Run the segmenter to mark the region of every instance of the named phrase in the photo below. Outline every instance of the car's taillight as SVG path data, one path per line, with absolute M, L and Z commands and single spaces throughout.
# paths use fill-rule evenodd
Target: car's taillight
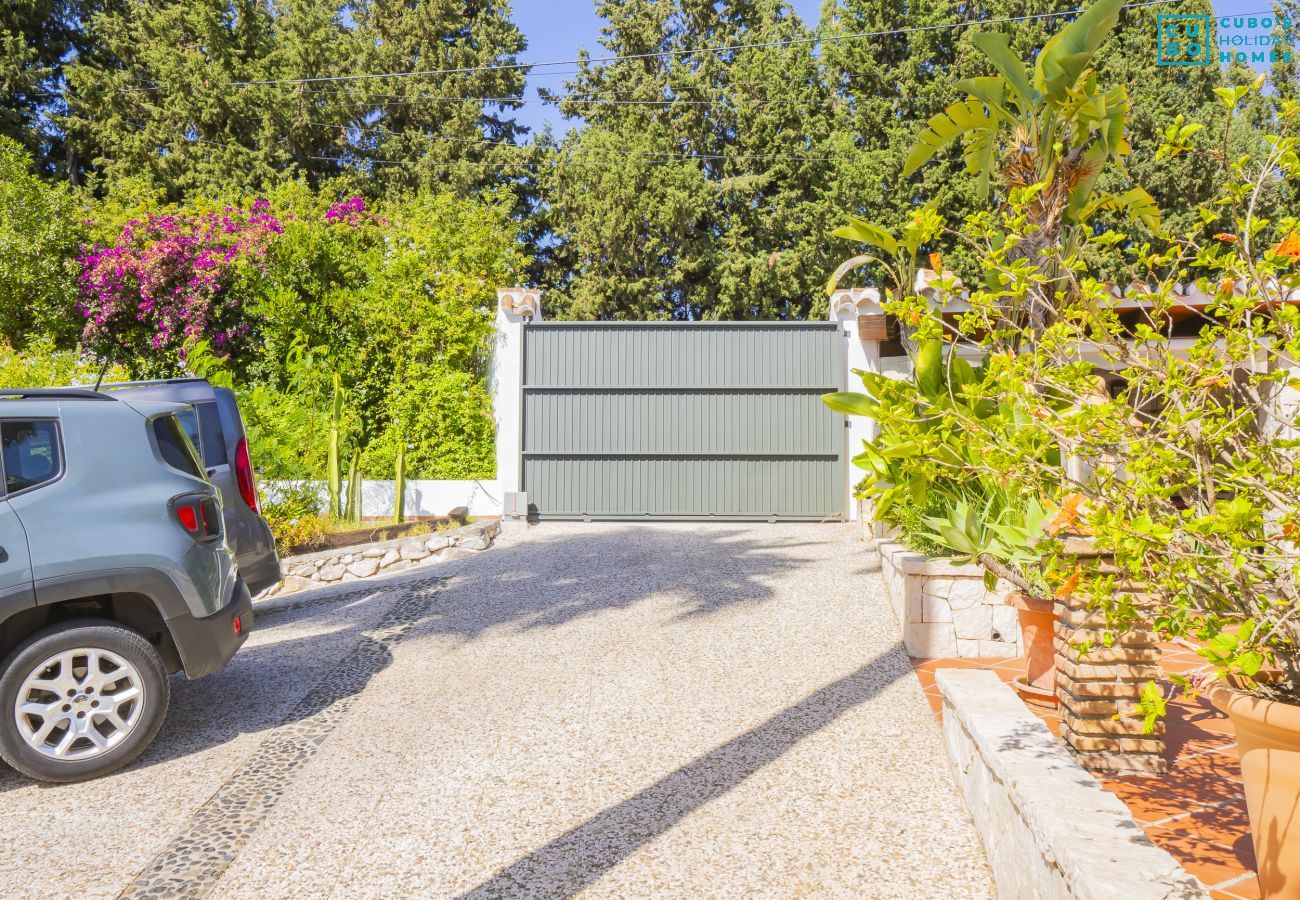
M 199 494 L 190 494 L 174 498 L 171 505 L 176 520 L 185 531 L 197 541 L 206 541 L 218 539 L 222 533 L 222 523 L 220 506 L 215 498 Z
M 245 503 L 255 512 L 259 511 L 258 500 L 249 451 L 247 436 L 239 440 L 236 450 L 235 459 L 236 479 L 239 492 Z

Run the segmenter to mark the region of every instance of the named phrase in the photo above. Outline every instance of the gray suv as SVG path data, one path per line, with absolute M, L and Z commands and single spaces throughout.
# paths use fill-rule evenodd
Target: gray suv
M 0 390 L 0 699 L 0 757 L 26 775 L 50 781 L 76 781 L 101 775 L 127 764 L 150 744 L 162 723 L 169 703 L 168 673 L 183 671 L 193 679 L 222 668 L 245 640 L 252 623 L 252 598 L 226 545 L 220 501 L 183 426 L 187 406 L 78 389 Z
M 230 389 L 214 387 L 202 378 L 176 378 L 162 380 L 107 383 L 101 389 L 123 400 L 157 400 L 185 404 L 191 408 L 179 412 L 180 421 L 191 441 L 198 450 L 209 479 L 220 491 L 227 543 L 234 555 L 242 578 L 254 596 L 282 579 L 281 569 L 270 527 L 261 515 L 248 441 L 235 395 Z

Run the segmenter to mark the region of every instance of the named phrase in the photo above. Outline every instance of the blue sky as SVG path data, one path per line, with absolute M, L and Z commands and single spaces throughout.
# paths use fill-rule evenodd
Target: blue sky
M 542 62 L 574 58 L 581 47 L 596 53 L 600 49 L 599 40 L 600 19 L 594 14 L 594 0 L 514 0 L 514 18 L 528 40 L 529 46 L 521 61 Z M 573 67 L 555 67 L 530 74 L 526 95 L 530 101 L 517 114 L 518 121 L 536 130 L 549 121 L 559 133 L 568 128 L 555 108 L 536 101 L 538 87 L 562 88 L 568 74 L 573 72 Z M 1214 0 L 1217 15 L 1265 14 L 1271 6 L 1270 0 Z M 793 7 L 809 26 L 816 24 L 821 0 L 792 0 Z M 1071 8 L 1070 0 L 1062 0 L 1062 8 Z

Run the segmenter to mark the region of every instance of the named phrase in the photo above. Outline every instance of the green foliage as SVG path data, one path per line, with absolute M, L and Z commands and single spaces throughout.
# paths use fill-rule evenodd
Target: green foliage
M 515 164 L 518 152 L 493 143 L 514 141 L 521 129 L 501 114 L 524 89 L 524 69 L 472 72 L 463 70 L 512 62 L 525 43 L 502 0 L 465 4 L 363 0 L 341 13 L 339 3 L 320 2 L 214 4 L 203 0 L 126 0 L 87 8 L 75 21 L 79 41 L 89 49 L 64 66 L 66 111 L 57 116 L 79 170 L 100 194 L 128 183 L 158 189 L 171 201 L 224 192 L 255 194 L 297 177 L 319 187 L 331 178 L 353 172 L 354 182 L 386 189 L 449 188 L 470 196 Z M 450 70 L 457 72 L 440 76 L 326 83 L 294 82 L 360 72 Z M 429 96 L 500 98 L 476 103 L 426 102 Z M 385 160 L 373 174 L 355 177 L 369 159 Z
M 262 512 L 270 527 L 280 556 L 309 551 L 319 546 L 327 531 L 327 520 L 319 514 L 319 495 L 314 485 L 306 483 L 291 484 L 281 483 L 262 505 Z
M 83 353 L 80 348 L 68 350 L 58 349 L 50 335 L 39 335 L 31 340 L 21 351 L 16 351 L 8 343 L 0 342 L 0 388 L 20 388 L 77 385 L 93 386 L 103 373 L 105 382 L 127 379 L 128 375 L 122 368 L 112 365 L 105 368 L 104 361 Z
M 267 478 L 317 478 L 338 484 L 337 470 L 356 450 L 364 477 L 391 477 L 399 431 L 410 444 L 405 464 L 413 478 L 491 478 L 494 469 L 493 422 L 486 379 L 497 287 L 512 282 L 519 258 L 507 204 L 470 202 L 447 194 L 418 194 L 368 209 L 358 198 L 336 204 L 298 184 L 276 190 L 270 203 L 284 230 L 267 244 L 260 266 L 247 268 L 225 288 L 226 307 L 240 311 L 247 336 L 233 352 L 221 359 L 205 344 L 187 344 L 183 353 L 169 356 L 142 344 L 122 357 L 147 359 L 164 373 L 221 373 L 239 393 L 252 441 L 255 461 Z M 344 400 L 334 415 L 336 378 Z
M 66 186 L 45 184 L 32 170 L 33 162 L 27 152 L 12 139 L 0 136 L 0 336 L 15 346 L 22 346 L 35 335 L 48 335 L 59 347 L 68 347 L 75 341 L 83 321 L 75 307 L 77 292 L 75 258 L 84 234 L 79 206 Z
M 1041 268 L 1012 249 L 1037 234 L 1024 194 L 1011 198 L 1002 214 L 971 217 L 962 228 L 963 237 L 982 250 L 983 275 L 964 296 L 970 310 L 943 323 L 944 336 L 986 354 L 985 364 L 952 395 L 961 402 L 935 402 L 924 370 L 912 388 L 891 397 L 878 382 L 867 383 L 871 401 L 854 405 L 881 421 L 881 437 L 863 454 L 883 485 L 867 488 L 900 504 L 899 479 L 921 473 L 931 491 L 941 473 L 955 489 L 953 501 L 922 538 L 950 546 L 969 557 L 1006 539 L 1001 555 L 1024 567 L 1040 557 L 1039 577 L 1055 594 L 1077 594 L 1102 613 L 1113 633 L 1146 623 L 1162 635 L 1195 643 L 1214 676 L 1239 678 L 1258 693 L 1300 702 L 1300 466 L 1300 409 L 1296 361 L 1300 356 L 1300 308 L 1283 300 L 1300 288 L 1300 221 L 1291 215 L 1272 220 L 1262 213 L 1261 198 L 1277 178 L 1300 179 L 1300 105 L 1282 102 L 1276 131 L 1260 135 L 1249 120 L 1257 87 L 1224 90 L 1221 104 L 1231 114 L 1228 146 L 1238 126 L 1261 145 L 1224 163 L 1222 197 L 1198 208 L 1195 224 L 1162 247 L 1141 249 L 1146 288 L 1134 287 L 1139 312 L 1122 317 L 1107 286 L 1084 262 L 1121 256 L 1126 237 L 1110 232 L 1087 233 L 1079 249 L 1062 242 L 1041 246 L 1042 266 L 1060 275 L 1041 322 L 1007 320 L 1007 298 L 1025 297 L 1043 277 Z M 1069 528 L 1094 538 L 1096 549 L 1112 554 L 1119 574 L 1081 565 L 1062 545 L 1039 539 L 1031 556 L 1016 557 L 1041 510 L 1006 529 L 994 499 L 998 488 L 1026 498 L 1060 499 L 1047 533 Z M 1198 332 L 1177 345 L 1168 332 L 1186 298 L 1178 287 L 1191 269 L 1209 273 L 1195 282 L 1212 301 L 1196 320 Z M 1183 122 L 1170 130 L 1166 156 L 1184 151 L 1207 132 Z M 1136 708 L 1149 728 L 1164 711 L 1164 697 L 1151 685 Z M 928 310 L 927 302 L 910 296 L 890 305 L 902 316 Z M 1143 583 L 1144 609 L 1115 585 L 1120 578 Z M 960 434 L 961 455 L 949 454 L 935 435 Z M 918 343 L 934 330 L 924 324 Z M 909 462 L 895 468 L 895 453 Z M 1204 239 L 1207 224 L 1218 234 Z
M 762 44 L 723 55 L 695 53 L 582 63 L 556 104 L 566 116 L 583 122 L 544 157 L 539 186 L 554 246 L 546 248 L 535 276 L 547 291 L 547 304 L 557 317 L 652 319 L 735 319 L 819 317 L 826 308 L 818 288 L 834 261 L 825 239 L 835 201 L 827 192 L 834 157 L 855 151 L 830 145 L 830 93 L 805 27 L 786 1 L 703 3 L 680 0 L 601 0 L 596 10 L 604 19 L 602 50 L 615 54 L 655 54 L 711 46 Z
M 841 392 L 824 395 L 822 400 L 834 411 L 874 418 L 880 432 L 852 462 L 867 472 L 857 491 L 872 501 L 872 519 L 896 528 L 905 544 L 918 551 L 955 556 L 954 563 L 980 562 L 1027 591 L 1042 592 L 1043 586 L 1034 568 L 1038 556 L 1030 548 L 1042 535 L 1047 516 L 1043 501 L 1054 487 L 1050 479 L 1041 476 L 1017 482 L 1001 474 L 998 464 L 1023 455 L 1039 460 L 1059 460 L 1054 448 L 1038 433 L 1021 427 L 1028 416 L 1002 389 L 998 369 L 986 360 L 975 368 L 940 338 L 938 319 L 929 316 L 920 323 L 913 360 L 915 380 L 898 379 L 875 373 L 859 372 L 867 393 Z M 971 422 L 1000 436 L 1006 444 L 993 453 L 988 446 L 974 447 L 965 437 Z

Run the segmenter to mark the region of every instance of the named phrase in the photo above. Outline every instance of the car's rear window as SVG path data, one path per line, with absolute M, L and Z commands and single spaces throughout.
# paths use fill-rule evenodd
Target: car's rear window
M 3 444 L 3 458 L 6 492 L 13 493 L 28 489 L 57 479 L 63 467 L 56 423 L 52 420 L 5 420 L 0 425 L 0 434 Z
M 202 457 L 205 465 L 211 467 L 228 464 L 224 430 L 216 401 L 198 403 L 195 408 L 197 410 L 200 427 Z
M 181 425 L 193 446 L 199 450 L 202 466 L 209 467 L 224 465 L 228 463 L 223 426 L 214 401 L 197 403 L 177 414 Z
M 152 420 L 152 428 L 161 456 L 167 465 L 177 470 L 199 478 L 205 478 L 203 467 L 196 450 L 183 425 L 182 414 L 168 414 Z M 192 410 L 185 411 L 192 416 Z

